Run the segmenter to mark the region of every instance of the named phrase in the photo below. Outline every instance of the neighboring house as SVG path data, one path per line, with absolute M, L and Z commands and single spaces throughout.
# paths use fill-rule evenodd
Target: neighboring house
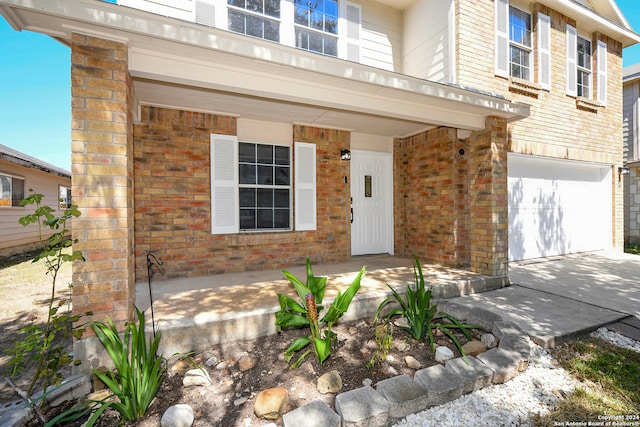
M 423 261 L 464 268 L 508 281 L 508 261 L 623 246 L 623 195 L 616 171 L 622 164 L 622 48 L 640 41 L 612 0 L 547 0 L 543 3 L 521 0 L 321 0 L 312 2 L 288 0 L 122 0 L 115 4 L 92 0 L 0 0 L 0 12 L 16 30 L 26 29 L 48 34 L 71 47 L 73 196 L 82 213 L 73 230 L 87 261 L 74 265 L 74 309 L 124 322 L 131 314 L 135 283 L 146 278 L 145 255 L 150 251 L 164 259 L 164 277 L 195 276 L 302 264 L 307 256 L 315 263 L 346 260 L 354 255 L 380 253 L 409 256 L 415 252 Z
M 71 173 L 67 171 L 3 145 L 0 145 L 0 258 L 22 252 L 40 244 L 40 239 L 36 225 L 24 227 L 18 223 L 20 218 L 34 211 L 34 205 L 24 207 L 20 206 L 20 201 L 29 195 L 29 189 L 44 195 L 43 204 L 58 210 L 64 210 L 71 201 Z
M 626 244 L 640 244 L 640 145 L 639 141 L 640 135 L 639 127 L 640 99 L 640 63 L 623 68 L 623 124 L 624 146 L 624 168 L 621 172 L 620 177 L 624 182 L 624 238 Z M 628 176 L 622 178 L 623 174 Z

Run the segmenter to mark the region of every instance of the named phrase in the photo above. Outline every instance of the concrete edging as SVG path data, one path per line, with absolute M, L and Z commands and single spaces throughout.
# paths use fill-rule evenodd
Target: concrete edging
M 320 400 L 315 400 L 283 415 L 284 427 L 296 427 L 298 420 L 313 421 L 310 427 L 318 426 L 371 427 L 384 426 L 417 412 L 452 401 L 463 395 L 492 384 L 500 384 L 508 381 L 527 369 L 531 346 L 529 338 L 516 324 L 503 320 L 502 317 L 482 308 L 471 308 L 442 300 L 439 304 L 441 309 L 470 324 L 478 324 L 498 338 L 500 342 L 497 347 L 481 354 L 476 358 L 467 355 L 468 365 L 461 357 L 447 361 L 445 365 L 437 365 L 417 371 L 413 379 L 407 375 L 401 375 L 378 382 L 375 388 L 366 386 L 336 395 L 336 412 Z

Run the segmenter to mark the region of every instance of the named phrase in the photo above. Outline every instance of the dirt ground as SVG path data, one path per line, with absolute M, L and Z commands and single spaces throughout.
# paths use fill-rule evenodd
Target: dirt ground
M 366 381 L 375 386 L 378 381 L 400 374 L 414 375 L 415 370 L 407 366 L 406 357 L 411 356 L 417 360 L 421 369 L 435 364 L 428 345 L 411 339 L 406 332 L 396 326 L 392 333 L 392 347 L 383 361 L 377 352 L 381 348 L 376 342 L 376 330 L 370 319 L 360 321 L 338 324 L 335 329 L 338 336 L 338 345 L 324 365 L 319 364 L 312 352 L 300 367 L 293 369 L 283 359 L 282 353 L 294 339 L 309 333 L 306 329 L 291 330 L 249 342 L 243 342 L 214 347 L 182 361 L 172 359 L 168 361 L 168 374 L 146 416 L 142 419 L 125 425 L 140 427 L 158 427 L 163 413 L 169 406 L 179 403 L 189 404 L 196 412 L 194 427 L 215 426 L 262 426 L 274 421 L 259 420 L 254 413 L 254 403 L 259 391 L 273 387 L 285 387 L 290 395 L 287 412 L 319 398 L 333 408 L 336 394 L 321 394 L 317 389 L 318 378 L 324 373 L 336 370 L 340 373 L 343 385 L 342 392 L 361 387 Z M 18 395 L 4 381 L 10 374 L 9 358 L 5 352 L 20 336 L 17 332 L 31 321 L 42 322 L 46 317 L 47 304 L 51 291 L 51 278 L 44 273 L 44 267 L 31 265 L 29 255 L 0 262 L 0 296 L 3 300 L 0 311 L 0 404 L 18 400 Z M 187 368 L 199 367 L 206 371 L 212 380 L 209 386 L 184 387 L 182 383 L 183 373 L 181 366 Z M 66 284 L 71 282 L 71 266 L 65 266 L 58 276 L 59 297 L 66 297 Z M 107 411 L 96 424 L 101 427 L 119 425 L 117 413 Z M 30 365 L 26 371 L 14 378 L 17 385 L 24 388 L 33 374 L 34 365 Z M 238 364 L 240 357 L 249 355 L 256 365 L 245 371 L 240 371 Z M 436 339 L 439 345 L 446 345 L 459 355 L 458 351 L 448 338 L 439 335 Z M 365 367 L 373 358 L 375 362 L 374 367 Z M 276 426 L 282 426 L 282 418 L 274 422 Z M 17 273 L 27 269 L 30 273 Z M 467 340 L 460 336 L 462 344 Z

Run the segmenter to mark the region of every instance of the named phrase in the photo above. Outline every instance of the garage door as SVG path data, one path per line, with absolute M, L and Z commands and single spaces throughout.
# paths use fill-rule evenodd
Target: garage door
M 546 159 L 532 156 L 509 154 L 508 163 L 509 235 L 509 260 L 519 260 L 611 248 L 612 185 L 610 166 L 586 163 Z

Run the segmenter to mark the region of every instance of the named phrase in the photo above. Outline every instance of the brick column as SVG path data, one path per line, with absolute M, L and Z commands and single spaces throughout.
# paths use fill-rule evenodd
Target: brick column
M 469 170 L 470 174 L 469 190 L 471 257 L 471 265 L 472 271 L 482 274 L 494 276 L 508 275 L 508 222 L 507 169 L 507 129 L 506 120 L 498 117 L 491 116 L 486 119 L 486 126 L 484 130 L 472 135 L 470 142 Z
M 73 237 L 79 241 L 74 248 L 83 251 L 86 261 L 73 263 L 73 309 L 77 314 L 93 310 L 95 320 L 102 320 L 108 316 L 120 327 L 131 318 L 135 293 L 134 267 L 133 192 L 133 149 L 131 105 L 131 81 L 127 68 L 127 46 L 121 43 L 74 33 L 72 40 L 71 70 L 72 88 L 72 196 L 82 215 L 73 222 Z

